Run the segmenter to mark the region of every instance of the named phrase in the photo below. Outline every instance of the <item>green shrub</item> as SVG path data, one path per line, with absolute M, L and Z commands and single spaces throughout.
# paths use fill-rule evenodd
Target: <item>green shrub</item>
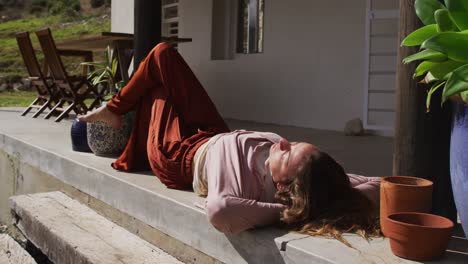
M 45 7 L 43 8 L 47 7 L 48 3 L 48 0 L 32 0 L 31 3 L 32 6 Z
M 36 14 L 41 13 L 47 10 L 48 2 L 47 0 L 32 0 L 30 10 L 29 12 L 32 14 Z
M 0 0 L 0 5 L 4 6 L 5 7 L 20 7 L 24 6 L 24 0 Z
M 45 9 L 41 7 L 37 6 L 31 6 L 29 10 L 29 13 L 34 14 L 38 14 L 43 13 Z
M 91 2 L 90 2 L 92 7 L 95 8 L 100 7 L 105 4 L 105 0 L 91 0 Z
M 9 84 L 20 82 L 22 80 L 22 76 L 20 75 L 14 74 L 9 75 L 4 77 L 4 81 L 7 83 L 11 83 Z
M 50 14 L 54 15 L 63 13 L 66 15 L 75 16 L 80 10 L 81 9 L 79 0 L 65 0 L 55 1 L 51 0 L 53 1 L 49 1 L 49 5 L 48 10 Z

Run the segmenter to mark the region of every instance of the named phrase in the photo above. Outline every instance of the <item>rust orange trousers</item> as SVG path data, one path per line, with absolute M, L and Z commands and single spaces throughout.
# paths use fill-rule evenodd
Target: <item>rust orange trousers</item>
M 180 54 L 167 43 L 161 43 L 156 46 L 141 63 L 138 69 L 125 87 L 107 103 L 107 108 L 112 112 L 119 115 L 135 110 L 135 116 L 133 128 L 125 150 L 121 155 L 112 165 L 115 169 L 123 171 L 138 171 L 151 169 L 158 178 L 169 188 L 182 189 L 188 189 L 192 188 L 193 173 L 191 164 L 197 149 L 213 135 L 230 131 L 215 106 L 202 86 Z

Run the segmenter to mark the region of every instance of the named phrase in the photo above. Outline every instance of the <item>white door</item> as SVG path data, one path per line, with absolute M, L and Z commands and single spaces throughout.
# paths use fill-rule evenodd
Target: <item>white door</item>
M 364 83 L 365 87 L 364 114 L 364 127 L 370 130 L 374 130 L 388 134 L 393 134 L 395 117 L 395 98 L 396 64 L 398 44 L 398 22 L 399 12 L 397 0 L 367 0 L 365 55 L 365 79 Z

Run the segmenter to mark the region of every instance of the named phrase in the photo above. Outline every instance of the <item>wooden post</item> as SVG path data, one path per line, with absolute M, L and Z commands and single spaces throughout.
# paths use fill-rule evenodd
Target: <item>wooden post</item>
M 418 84 L 416 80 L 412 78 L 417 63 L 405 65 L 401 62 L 403 58 L 416 52 L 418 48 L 400 47 L 397 56 L 396 104 L 396 115 L 394 149 L 393 170 L 393 175 L 401 175 L 414 176 L 428 179 L 434 181 L 433 204 L 433 212 L 451 218 L 452 220 L 456 218 L 456 214 L 450 182 L 449 159 L 450 131 L 450 106 L 446 105 L 441 109 L 439 96 L 435 95 L 431 107 L 431 112 L 426 114 L 425 102 L 427 91 L 425 85 Z M 410 33 L 422 25 L 414 12 L 414 0 L 400 0 L 399 43 Z
M 134 0 L 134 48 L 135 52 L 134 59 L 134 71 L 138 68 L 140 61 L 144 59 L 152 48 L 161 41 L 161 0 Z

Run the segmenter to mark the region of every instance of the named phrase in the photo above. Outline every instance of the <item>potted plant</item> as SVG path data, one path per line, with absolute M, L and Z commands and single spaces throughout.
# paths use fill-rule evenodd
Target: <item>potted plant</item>
M 93 153 L 98 156 L 117 156 L 121 154 L 126 145 L 131 132 L 133 117 L 133 113 L 128 113 L 123 116 L 123 126 L 120 128 L 113 128 L 102 122 L 89 123 L 87 126 L 87 138 L 89 146 Z M 82 64 L 91 68 L 88 75 L 88 78 L 93 84 L 101 89 L 107 90 L 107 94 L 104 98 L 103 105 L 124 87 L 125 82 L 116 80 L 116 75 L 118 66 L 118 62 L 117 58 L 112 56 L 111 50 L 108 46 L 105 54 L 105 58 L 104 62 L 86 62 Z
M 429 112 L 431 97 L 435 91 L 442 88 L 441 99 L 442 104 L 448 100 L 452 100 L 454 106 L 450 150 L 450 165 L 452 186 L 457 210 L 466 234 L 468 234 L 468 185 L 468 95 L 468 0 L 447 0 L 443 2 L 436 0 L 415 0 L 415 12 L 424 25 L 407 36 L 402 42 L 402 46 L 420 46 L 420 51 L 405 58 L 402 62 L 407 63 L 415 61 L 420 61 L 414 72 L 414 78 L 420 77 L 422 83 L 431 84 L 427 97 L 426 104 Z

